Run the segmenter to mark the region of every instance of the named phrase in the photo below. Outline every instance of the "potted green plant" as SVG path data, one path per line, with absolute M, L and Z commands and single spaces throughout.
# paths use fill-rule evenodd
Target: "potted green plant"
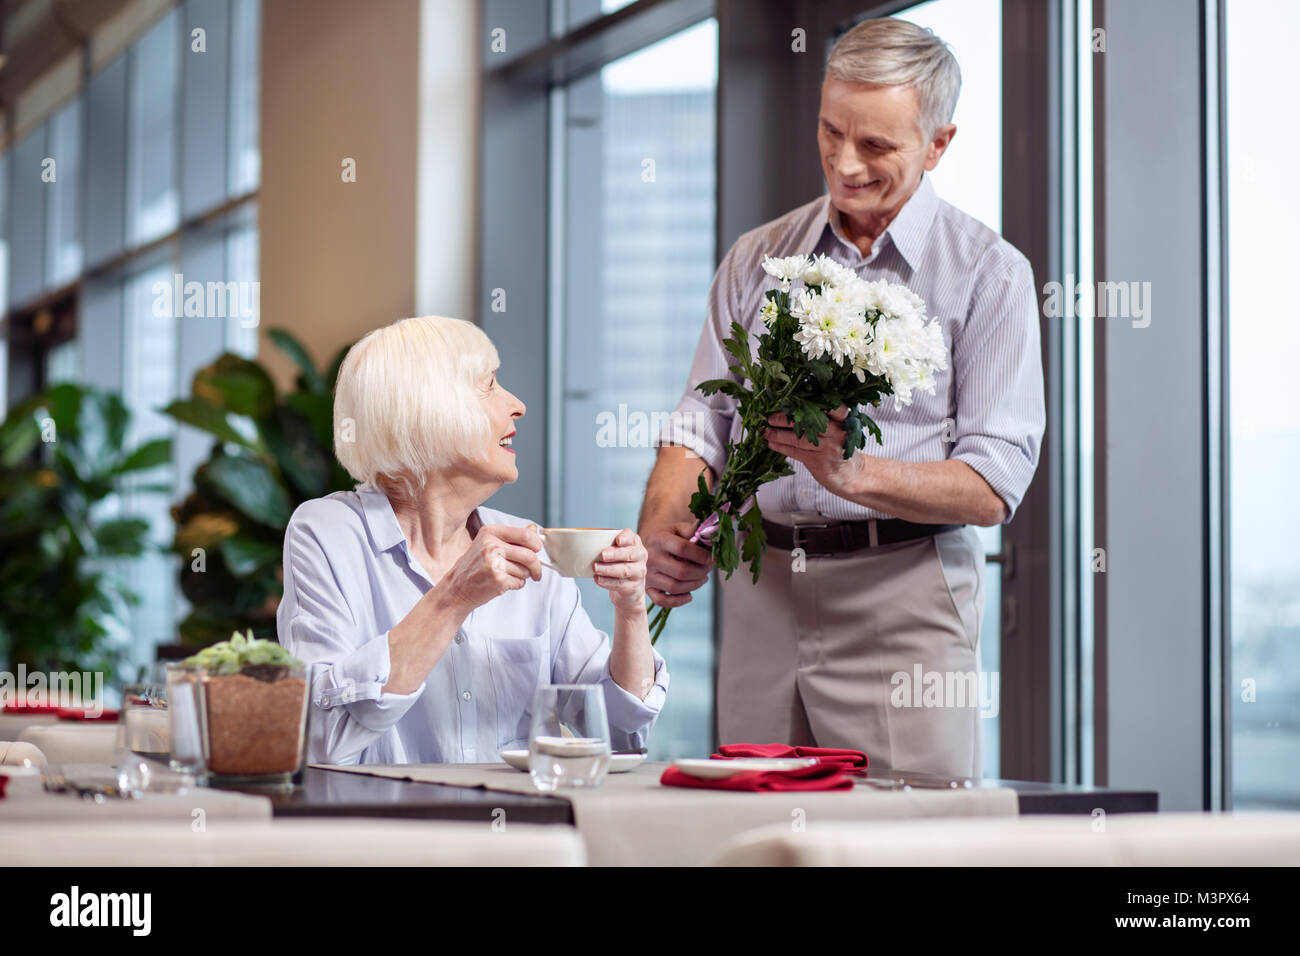
M 38 671 L 99 671 L 112 676 L 128 643 L 129 607 L 138 601 L 122 575 L 122 560 L 138 556 L 150 548 L 148 523 L 144 519 L 115 513 L 112 500 L 125 491 L 167 493 L 169 485 L 146 481 L 149 472 L 171 461 L 171 440 L 162 437 L 127 447 L 131 413 L 118 395 L 87 386 L 62 382 L 11 408 L 0 427 L 0 607 L 0 657 Z
M 183 663 L 197 674 L 201 731 L 205 736 L 203 751 L 207 772 L 215 782 L 250 782 L 289 783 L 301 770 L 305 753 L 307 703 L 310 694 L 306 666 L 276 642 L 252 638 L 251 631 L 203 649 Z
M 282 592 L 282 549 L 284 529 L 294 509 L 303 501 L 355 486 L 333 456 L 333 384 L 347 350 L 342 348 L 323 372 L 316 367 L 303 345 L 283 329 L 270 329 L 269 338 L 299 368 L 294 389 L 281 395 L 261 364 L 227 352 L 194 375 L 191 397 L 168 404 L 164 412 L 183 424 L 203 430 L 216 439 L 209 458 L 194 472 L 193 492 L 171 510 L 176 524 L 172 550 L 181 557 L 180 586 L 192 609 L 180 625 L 181 644 L 189 649 L 208 645 L 237 630 L 269 637 L 275 634 L 275 614 Z

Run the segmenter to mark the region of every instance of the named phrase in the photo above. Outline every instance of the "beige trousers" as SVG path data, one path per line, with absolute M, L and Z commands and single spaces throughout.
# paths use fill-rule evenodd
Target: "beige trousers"
M 800 558 L 783 550 L 768 547 L 757 586 L 744 566 L 721 585 L 723 620 L 718 682 L 718 720 L 720 743 L 785 743 L 865 750 L 872 768 L 976 777 L 980 775 L 980 689 L 986 685 L 979 676 L 979 631 L 983 610 L 984 550 L 975 529 L 967 527 L 932 537 L 837 555 Z M 807 519 L 807 515 L 768 516 L 788 524 Z

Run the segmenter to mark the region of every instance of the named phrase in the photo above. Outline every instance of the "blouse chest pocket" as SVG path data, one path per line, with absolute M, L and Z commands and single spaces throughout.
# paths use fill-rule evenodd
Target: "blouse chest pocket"
M 503 748 L 519 745 L 527 746 L 533 698 L 537 687 L 550 682 L 550 642 L 548 629 L 533 637 L 492 639 L 488 644 L 489 664 L 497 701 L 497 724 L 499 735 L 499 745 Z

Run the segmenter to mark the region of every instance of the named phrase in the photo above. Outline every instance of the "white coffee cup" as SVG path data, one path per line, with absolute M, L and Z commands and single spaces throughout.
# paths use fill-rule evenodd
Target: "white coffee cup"
M 538 531 L 550 561 L 542 561 L 543 565 L 567 577 L 594 578 L 593 565 L 603 550 L 614 543 L 622 529 L 580 528 L 539 528 Z

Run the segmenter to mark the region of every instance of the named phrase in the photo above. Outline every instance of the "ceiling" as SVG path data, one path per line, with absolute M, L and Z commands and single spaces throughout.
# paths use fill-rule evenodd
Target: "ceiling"
M 0 79 L 0 109 L 8 110 L 17 96 L 35 79 L 69 53 L 79 48 L 93 31 L 128 4 L 130 0 L 0 0 Z

